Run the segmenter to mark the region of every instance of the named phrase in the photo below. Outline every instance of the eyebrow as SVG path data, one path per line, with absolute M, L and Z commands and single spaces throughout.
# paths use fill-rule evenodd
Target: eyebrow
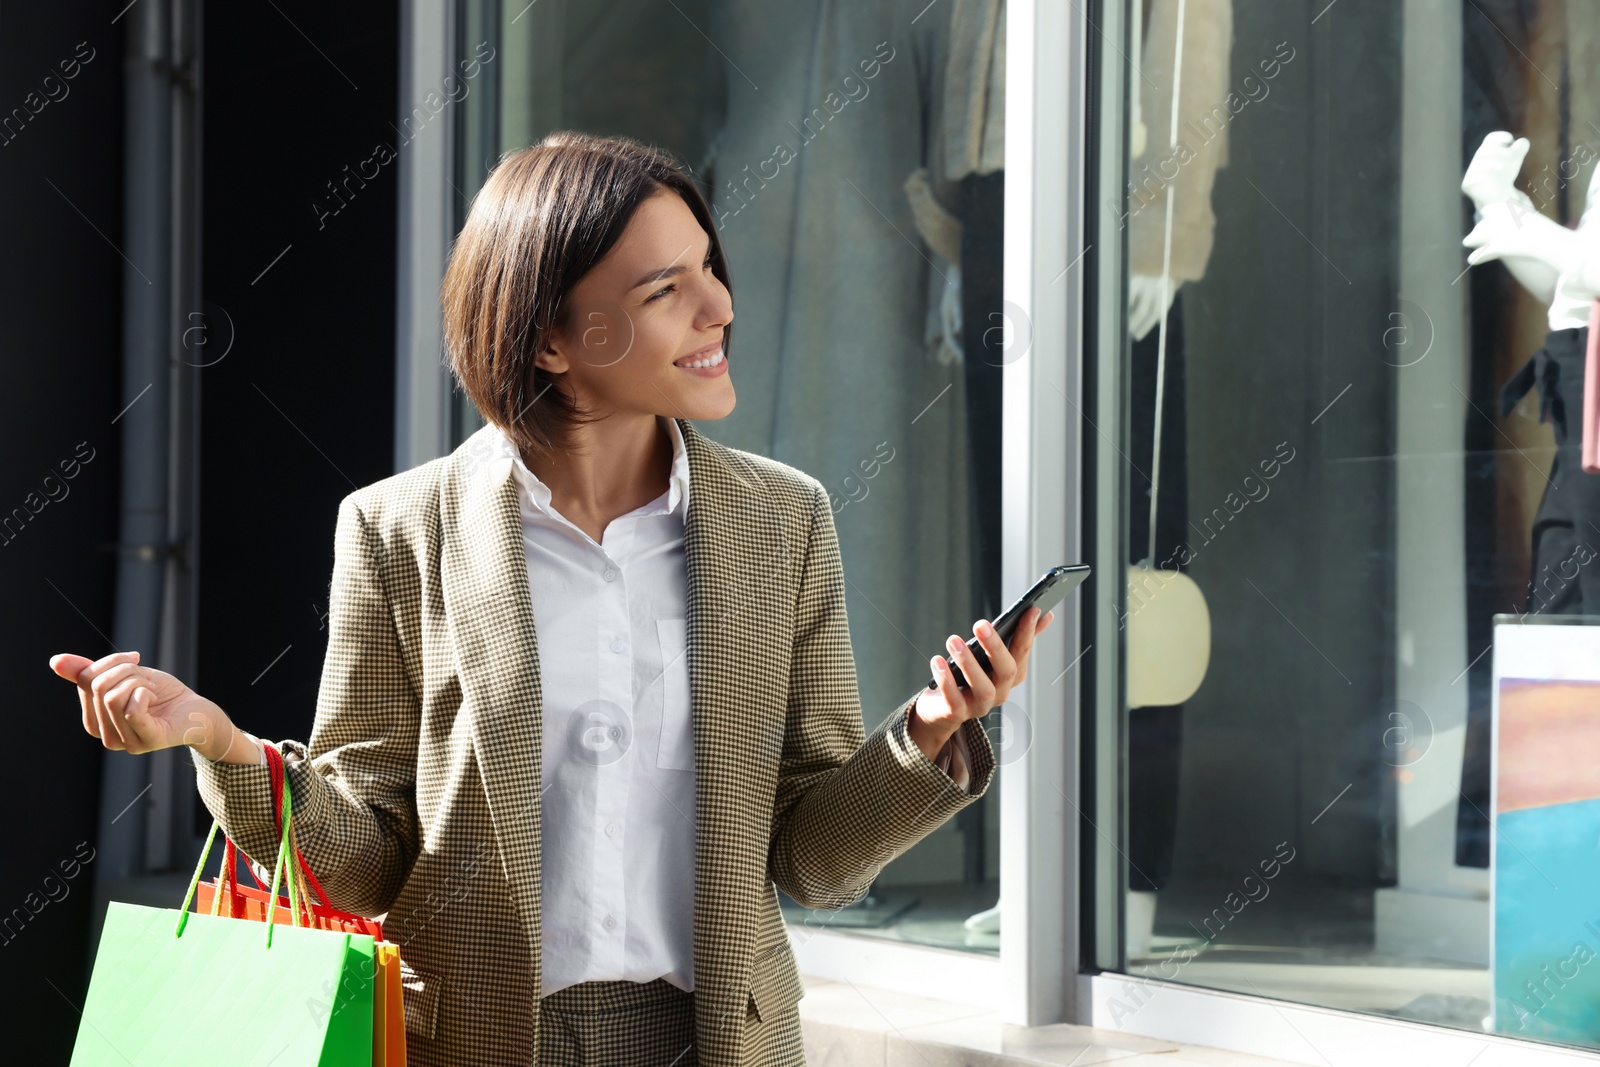
M 690 267 L 675 263 L 675 264 L 655 269 L 645 274 L 629 288 L 629 292 L 650 283 L 667 279 L 689 271 Z M 711 255 L 711 239 L 707 234 L 707 256 Z M 688 251 L 690 247 L 685 247 L 684 252 Z M 680 259 L 683 253 L 679 253 Z

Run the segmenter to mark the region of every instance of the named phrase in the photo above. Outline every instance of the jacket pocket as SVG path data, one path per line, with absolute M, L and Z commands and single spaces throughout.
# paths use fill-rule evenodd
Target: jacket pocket
M 754 962 L 751 973 L 749 994 L 759 1020 L 770 1022 L 804 996 L 805 989 L 798 972 L 798 968 L 789 944 L 785 940 Z
M 405 1030 L 431 1040 L 434 1036 L 439 1003 L 443 993 L 443 980 L 440 976 L 414 969 L 402 956 L 400 960 Z
M 693 771 L 694 767 L 694 746 L 690 679 L 687 646 L 687 621 L 683 619 L 657 619 L 657 626 L 662 668 L 661 681 L 662 718 L 656 765 L 665 769 Z

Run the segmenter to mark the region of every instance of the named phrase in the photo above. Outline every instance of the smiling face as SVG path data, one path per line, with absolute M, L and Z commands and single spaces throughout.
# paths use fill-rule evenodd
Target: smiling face
M 601 415 L 649 414 L 698 420 L 723 419 L 735 406 L 735 392 L 721 350 L 724 332 L 734 317 L 729 290 L 712 271 L 709 237 L 683 199 L 674 191 L 663 189 L 642 202 L 612 250 L 570 290 L 562 329 L 553 332 L 548 347 L 535 358 L 538 365 L 562 376 L 560 386 L 576 393 L 579 403 Z

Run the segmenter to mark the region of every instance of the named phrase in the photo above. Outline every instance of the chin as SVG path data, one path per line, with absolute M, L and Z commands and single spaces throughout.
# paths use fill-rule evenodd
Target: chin
M 715 421 L 726 417 L 735 409 L 736 397 L 730 386 L 722 395 L 712 396 L 698 396 L 692 395 L 681 397 L 674 406 L 678 414 L 692 421 Z

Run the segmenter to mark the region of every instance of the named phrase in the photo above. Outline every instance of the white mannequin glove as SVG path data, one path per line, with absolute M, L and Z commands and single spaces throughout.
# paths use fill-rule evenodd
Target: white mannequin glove
M 1514 184 L 1530 147 L 1528 138 L 1514 139 L 1509 132 L 1497 131 L 1487 135 L 1468 167 L 1462 182 L 1462 190 L 1481 212 L 1490 203 L 1503 203 L 1519 193 Z
M 1577 234 L 1540 213 L 1529 197 L 1513 185 L 1529 147 L 1527 138 L 1513 139 L 1508 132 L 1498 131 L 1487 135 L 1463 177 L 1462 189 L 1475 203 L 1481 219 L 1462 243 L 1472 251 L 1467 262 L 1473 266 L 1500 259 L 1521 285 L 1547 306 L 1553 301 L 1560 276 L 1582 263 Z
M 1128 280 L 1128 313 L 1130 334 L 1135 341 L 1141 341 L 1158 324 L 1175 299 L 1180 283 L 1175 281 L 1170 282 L 1163 305 L 1163 278 L 1159 276 L 1132 274 Z

